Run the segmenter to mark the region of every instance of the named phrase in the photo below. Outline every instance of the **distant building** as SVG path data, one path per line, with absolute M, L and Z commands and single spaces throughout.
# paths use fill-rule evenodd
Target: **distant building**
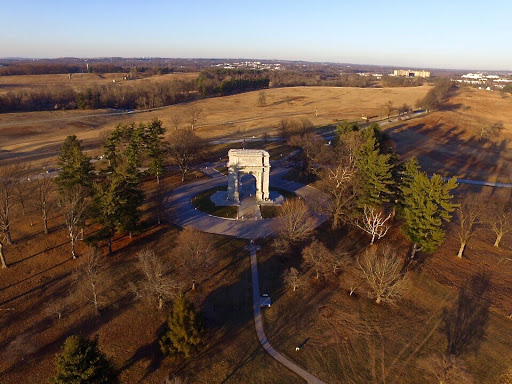
M 429 71 L 422 70 L 418 71 L 414 70 L 394 70 L 393 76 L 415 77 L 425 78 L 429 78 L 431 74 L 430 73 Z
M 483 74 L 481 73 L 469 73 L 465 75 L 460 76 L 463 78 L 467 79 L 480 80 L 484 78 Z

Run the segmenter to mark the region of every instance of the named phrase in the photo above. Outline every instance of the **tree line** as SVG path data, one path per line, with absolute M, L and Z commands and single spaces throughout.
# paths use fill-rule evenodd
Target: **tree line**
M 28 181 L 24 165 L 16 164 L 0 168 L 0 229 L 2 237 L 0 244 L 0 259 L 4 268 L 8 266 L 5 256 L 4 244 L 12 245 L 12 224 L 16 216 L 13 211 L 17 206 L 26 216 L 29 206 L 34 207 L 40 213 L 45 233 L 48 233 L 48 220 L 50 212 L 60 211 L 70 240 L 70 252 L 73 259 L 77 257 L 75 246 L 78 239 L 82 238 L 86 221 L 98 226 L 99 230 L 86 238 L 89 244 L 96 245 L 106 242 L 111 253 L 112 239 L 116 233 L 125 233 L 130 235 L 141 228 L 141 206 L 146 202 L 151 202 L 156 220 L 161 222 L 165 192 L 160 184 L 160 179 L 164 173 L 168 159 L 172 159 L 180 171 L 184 180 L 192 164 L 206 154 L 207 146 L 190 128 L 177 130 L 171 134 L 168 142 L 164 141 L 165 128 L 157 118 L 149 123 L 120 124 L 105 138 L 104 155 L 108 163 L 106 169 L 94 169 L 90 158 L 84 153 L 76 136 L 68 136 L 61 147 L 58 163 L 60 169 L 57 178 L 52 178 L 50 173 L 43 173 Z M 147 168 L 147 173 L 155 178 L 157 186 L 152 196 L 144 196 L 141 190 L 142 168 Z
M 337 127 L 335 145 L 327 145 L 322 137 L 309 130 L 299 129 L 290 134 L 288 144 L 301 150 L 296 163 L 296 176 L 308 180 L 317 180 L 317 186 L 325 193 L 326 200 L 305 202 L 301 200 L 286 201 L 279 216 L 278 236 L 275 241 L 276 250 L 281 253 L 301 252 L 304 263 L 304 271 L 311 270 L 316 279 L 325 276 L 336 276 L 348 259 L 345 252 L 331 252 L 321 243 L 313 238 L 316 221 L 311 214 L 310 206 L 315 210 L 329 215 L 331 228 L 334 233 L 343 227 L 356 228 L 368 236 L 369 245 L 373 246 L 386 236 L 393 225 L 398 226 L 411 243 L 405 263 L 390 251 L 384 249 L 381 256 L 360 256 L 358 267 L 368 283 L 373 279 L 368 272 L 391 268 L 387 275 L 395 276 L 392 281 L 397 284 L 404 272 L 401 266 L 414 263 L 418 251 L 428 254 L 435 252 L 444 241 L 448 223 L 455 217 L 455 222 L 452 227 L 460 246 L 456 256 L 462 258 L 467 245 L 478 229 L 494 233 L 494 246 L 499 247 L 503 235 L 512 231 L 512 209 L 510 204 L 494 203 L 491 209 L 486 209 L 473 198 L 456 198 L 453 192 L 457 186 L 456 178 L 447 179 L 440 175 L 428 175 L 422 171 L 415 157 L 403 163 L 394 152 L 376 122 L 362 129 L 357 123 L 342 122 Z M 296 281 L 299 271 L 289 271 L 286 279 Z M 386 299 L 375 291 L 375 299 L 380 302 Z M 378 266 L 370 264 L 382 258 L 385 262 Z
M 0 112 L 36 111 L 62 109 L 95 109 L 99 108 L 146 109 L 176 104 L 186 101 L 197 99 L 195 82 L 191 80 L 173 80 L 168 82 L 154 83 L 148 82 L 115 84 L 115 83 L 86 88 L 81 90 L 76 90 L 70 87 L 49 87 L 27 91 L 9 92 L 4 95 L 0 96 Z
M 455 195 L 457 180 L 437 175 L 426 175 L 414 157 L 401 163 L 376 123 L 363 128 L 356 123 L 341 122 L 336 130 L 337 135 L 333 145 L 327 145 L 324 139 L 307 130 L 295 130 L 289 137 L 289 144 L 300 149 L 296 172 L 298 176 L 316 180 L 316 187 L 321 189 L 328 198 L 318 201 L 313 197 L 289 199 L 283 204 L 277 219 L 277 235 L 274 241 L 275 252 L 283 255 L 283 262 L 294 265 L 284 270 L 282 281 L 291 292 L 309 289 L 321 280 L 333 289 L 342 289 L 350 295 L 366 296 L 377 305 L 396 304 L 407 296 L 412 283 L 411 275 L 419 253 L 431 254 L 441 247 L 445 239 L 448 222 L 460 246 L 454 256 L 462 258 L 468 244 L 478 230 L 493 232 L 493 246 L 499 247 L 504 234 L 512 232 L 512 209 L 510 204 L 495 203 L 486 209 L 474 198 Z M 455 301 L 443 305 L 438 314 L 439 319 L 427 333 L 426 339 L 436 330 L 445 336 L 447 349 L 424 360 L 427 372 L 447 382 L 451 380 L 467 382 L 469 375 L 457 362 L 460 355 L 476 350 L 484 338 L 489 318 L 491 284 L 489 273 L 477 272 L 468 278 L 461 286 Z M 355 371 L 381 382 L 399 372 L 393 365 L 400 360 L 397 355 L 390 367 L 385 364 L 387 343 L 379 329 L 362 322 L 361 326 L 374 341 L 368 344 L 357 344 L 359 332 L 351 333 L 346 341 L 348 357 L 339 363 L 349 365 L 349 372 Z M 405 250 L 393 243 L 382 241 L 394 228 L 398 228 L 409 241 L 409 248 L 404 258 Z M 365 234 L 366 245 L 340 240 L 348 232 Z M 330 221 L 317 231 L 317 219 L 313 211 L 330 215 Z M 348 382 L 360 382 L 351 374 L 343 379 Z M 375 373 L 382 364 L 382 378 L 376 379 Z M 354 362 L 362 352 L 360 366 Z M 367 365 L 368 356 L 372 356 L 372 363 Z M 382 350 L 382 355 L 373 352 Z
M 79 64 L 53 63 L 16 63 L 6 65 L 0 67 L 0 76 L 30 75 L 53 74 L 97 73 L 95 74 L 118 73 L 128 73 L 135 68 L 137 72 L 151 74 L 168 74 L 174 72 L 174 67 L 164 66 L 125 65 L 105 63 L 91 63 L 88 67 L 83 63 Z
M 221 96 L 245 92 L 272 87 L 311 86 L 360 87 L 371 87 L 379 85 L 373 78 L 354 74 L 323 74 L 293 71 L 266 71 L 248 70 L 210 69 L 202 70 L 197 80 L 179 80 L 157 83 L 150 82 L 133 84 L 123 83 L 115 83 L 75 90 L 74 88 L 65 86 L 55 87 L 45 87 L 32 90 L 12 91 L 0 96 L 0 113 L 26 111 L 36 111 L 62 109 L 91 109 L 104 108 L 147 109 L 171 105 L 204 97 Z M 136 78 L 137 73 L 149 73 L 147 68 L 136 66 L 129 70 L 129 78 Z M 403 84 L 396 84 L 392 86 L 411 86 L 412 82 L 408 81 Z M 167 69 L 158 68 L 157 73 L 168 73 Z M 96 65 L 90 68 L 93 73 L 97 66 L 101 70 L 101 65 Z M 437 93 L 432 100 L 438 99 Z M 429 97 L 424 104 L 433 98 Z

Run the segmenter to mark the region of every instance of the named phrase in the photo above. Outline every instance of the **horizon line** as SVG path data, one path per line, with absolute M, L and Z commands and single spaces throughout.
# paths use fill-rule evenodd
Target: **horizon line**
M 352 66 L 394 67 L 400 69 L 418 69 L 444 71 L 463 71 L 496 72 L 512 72 L 512 70 L 504 69 L 483 69 L 459 68 L 426 67 L 409 66 L 385 64 L 369 64 L 331 61 L 313 61 L 298 59 L 293 60 L 289 59 L 270 59 L 254 58 L 232 57 L 174 57 L 152 56 L 90 56 L 86 57 L 72 56 L 46 57 L 32 57 L 12 56 L 10 57 L 0 57 L 0 60 L 30 60 L 34 61 L 41 60 L 78 59 L 80 60 L 103 59 L 146 59 L 150 60 L 155 59 L 180 60 L 214 60 L 218 61 L 225 60 L 267 61 L 297 63 L 324 64 L 330 64 Z

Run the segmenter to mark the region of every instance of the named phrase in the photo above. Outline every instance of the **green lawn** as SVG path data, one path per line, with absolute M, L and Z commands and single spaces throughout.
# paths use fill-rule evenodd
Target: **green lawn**
M 226 186 L 220 186 L 205 191 L 201 193 L 194 197 L 192 201 L 192 205 L 197 209 L 211 215 L 226 218 L 236 218 L 238 211 L 238 206 L 217 206 L 212 202 L 210 198 L 215 192 L 219 191 L 226 190 Z

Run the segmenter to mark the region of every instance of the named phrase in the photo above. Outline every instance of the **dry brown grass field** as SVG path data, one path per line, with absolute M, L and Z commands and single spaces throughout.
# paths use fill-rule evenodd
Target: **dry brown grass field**
M 10 384 L 27 382 L 44 384 L 54 371 L 54 355 L 69 334 L 98 335 L 101 348 L 111 357 L 120 371 L 120 383 L 162 383 L 170 371 L 188 378 L 188 383 L 291 383 L 299 380 L 266 354 L 257 342 L 252 315 L 250 265 L 244 241 L 219 236 L 216 241 L 219 250 L 212 277 L 200 283 L 196 292 L 188 294 L 203 314 L 209 329 L 205 348 L 190 362 L 160 357 L 158 341 L 168 307 L 161 313 L 143 298 L 136 298 L 132 283 L 140 283 L 142 278 L 136 259 L 136 252 L 148 246 L 164 257 L 171 254 L 179 230 L 171 224 L 152 225 L 150 207 L 145 205 L 144 217 L 150 224 L 132 239 L 125 236 L 114 239 L 114 256 L 106 258 L 108 274 L 113 278 L 105 289 L 105 303 L 100 317 L 96 317 L 91 304 L 76 295 L 76 269 L 82 259 L 70 260 L 68 240 L 57 207 L 50 216 L 50 235 L 43 234 L 41 221 L 34 208 L 24 216 L 17 207 L 12 225 L 15 245 L 6 247 L 6 258 L 11 267 L 0 272 L 0 383 Z M 353 297 L 348 295 L 347 277 L 344 271 L 334 281 L 317 281 L 312 277 L 295 293 L 282 283 L 283 270 L 300 264 L 300 258 L 276 255 L 268 240 L 259 254 L 260 289 L 272 296 L 273 306 L 263 311 L 267 337 L 276 349 L 328 383 L 346 383 L 345 377 L 355 375 L 347 365 L 350 358 L 358 373 L 374 366 L 377 377 L 372 382 L 380 382 L 381 372 L 389 369 L 388 383 L 427 384 L 435 382 L 432 373 L 422 363 L 445 352 L 446 338 L 442 331 L 441 314 L 444 307 L 452 305 L 465 281 L 476 272 L 487 271 L 491 274 L 490 316 L 486 334 L 477 351 L 464 353 L 458 363 L 473 376 L 475 383 L 494 384 L 512 361 L 512 232 L 505 236 L 499 249 L 493 247 L 493 234 L 482 227 L 469 242 L 463 259 L 457 259 L 458 241 L 450 223 L 444 244 L 432 256 L 422 255 L 412 273 L 412 284 L 405 298 L 394 305 L 374 305 L 360 288 Z M 511 134 L 512 100 L 491 92 L 463 89 L 454 94 L 447 109 L 414 119 L 398 122 L 385 128 L 403 157 L 415 155 L 428 170 L 507 182 L 504 172 L 510 167 L 508 142 Z M 258 92 L 196 102 L 206 112 L 197 133 L 208 138 L 257 136 L 274 131 L 279 119 L 308 117 L 317 126 L 332 124 L 338 119 L 357 119 L 363 114 L 383 116 L 385 101 L 411 104 L 426 93 L 427 86 L 413 89 L 294 88 L 267 90 L 267 107 L 257 107 Z M 104 132 L 119 122 L 146 121 L 159 116 L 170 130 L 170 117 L 187 107 L 182 105 L 123 117 L 102 116 L 73 120 L 60 119 L 99 113 L 95 111 L 63 111 L 0 115 L 0 158 L 6 161 L 53 161 L 65 136 L 75 134 L 82 139 L 90 153 L 98 152 Z M 354 252 L 368 246 L 369 239 L 360 230 L 345 228 L 332 234 L 325 225 L 315 234 L 333 248 L 340 247 Z M 512 189 L 459 186 L 457 194 L 475 194 L 482 201 L 511 200 Z M 482 142 L 475 138 L 474 127 L 503 120 L 505 128 L 501 137 Z M 406 255 L 409 244 L 396 226 L 377 245 L 391 244 L 401 257 Z M 162 181 L 170 189 L 180 184 L 178 174 L 170 173 Z M 143 189 L 149 193 L 154 187 L 154 180 L 146 180 Z M 288 147 L 270 143 L 268 149 L 288 151 Z M 24 123 L 22 119 L 39 120 L 55 119 L 40 124 Z M 87 252 L 86 245 L 80 242 L 80 254 Z M 59 319 L 55 310 L 64 308 L 63 317 Z M 295 347 L 305 342 L 303 349 L 296 353 Z M 96 230 L 91 224 L 86 233 Z M 196 172 L 191 178 L 202 177 Z
M 173 128 L 171 120 L 174 115 L 185 115 L 188 108 L 195 105 L 203 110 L 202 118 L 198 125 L 197 132 L 202 137 L 209 138 L 262 136 L 264 133 L 275 134 L 278 122 L 282 119 L 293 119 L 308 118 L 316 126 L 332 124 L 341 119 L 359 119 L 362 115 L 371 116 L 385 116 L 385 111 L 383 105 L 390 100 L 396 105 L 414 102 L 425 95 L 429 88 L 425 86 L 413 88 L 395 88 L 373 89 L 348 88 L 305 87 L 269 89 L 265 91 L 267 96 L 267 106 L 257 107 L 258 92 L 251 92 L 238 95 L 201 100 L 191 103 L 167 107 L 152 111 L 120 116 L 109 116 L 107 110 L 93 111 L 62 111 L 0 114 L 0 162 L 11 159 L 18 161 L 54 162 L 60 145 L 66 136 L 73 134 L 83 141 L 86 149 L 99 151 L 105 132 L 113 128 L 119 123 L 146 121 L 156 118 L 161 119 L 170 132 Z
M 126 84 L 133 85 L 142 82 L 151 82 L 156 83 L 173 80 L 182 80 L 180 79 L 191 80 L 196 79 L 199 73 L 176 73 L 163 75 L 147 76 L 143 74 L 139 74 L 137 80 L 123 80 L 127 73 L 107 73 L 103 74 L 85 73 L 75 73 L 69 78 L 68 74 L 27 75 L 4 76 L 0 76 L 0 95 L 9 92 L 28 91 L 40 88 L 50 88 L 62 86 L 70 87 L 76 90 L 82 90 L 91 87 L 99 86 L 113 83 L 114 79 L 119 86 Z
M 143 248 L 150 248 L 167 258 L 173 250 L 178 229 L 172 225 L 150 226 L 132 239 L 125 236 L 115 238 L 113 256 L 105 258 L 110 279 L 103 289 L 101 317 L 96 317 L 91 303 L 76 294 L 76 269 L 84 259 L 70 260 L 68 241 L 57 210 L 50 216 L 50 235 L 43 234 L 41 220 L 33 210 L 24 216 L 18 211 L 13 227 L 15 245 L 6 248 L 10 269 L 0 271 L 0 354 L 0 382 L 7 384 L 26 382 L 45 384 L 54 371 L 54 356 L 67 336 L 73 334 L 98 335 L 101 348 L 110 356 L 119 370 L 121 383 L 161 383 L 171 371 L 193 383 L 285 383 L 298 382 L 297 378 L 265 353 L 257 341 L 252 318 L 250 264 L 244 241 L 219 236 L 217 240 L 218 254 L 211 278 L 200 283 L 196 292 L 187 293 L 202 313 L 208 326 L 207 341 L 200 354 L 189 361 L 161 357 L 158 351 L 158 338 L 164 323 L 168 305 L 163 312 L 156 311 L 156 304 L 134 294 L 133 285 L 141 284 L 142 276 L 137 264 L 136 253 Z M 355 367 L 368 369 L 370 353 L 380 368 L 381 352 L 385 353 L 385 366 L 394 366 L 388 382 L 404 384 L 428 384 L 433 382 L 432 374 L 422 368 L 420 362 L 443 353 L 446 343 L 440 321 L 442 309 L 455 301 L 458 290 L 474 272 L 486 270 L 492 275 L 491 312 L 485 338 L 476 353 L 468 352 L 458 362 L 476 378 L 475 383 L 493 383 L 512 361 L 512 322 L 507 316 L 512 313 L 512 262 L 503 261 L 512 254 L 512 234 L 504 238 L 500 250 L 492 246 L 492 234 L 484 231 L 471 240 L 464 259 L 456 259 L 457 241 L 451 232 L 438 252 L 424 260 L 419 269 L 412 273 L 412 284 L 405 298 L 394 305 L 376 305 L 367 299 L 362 288 L 350 297 L 344 271 L 333 281 L 316 281 L 312 276 L 296 293 L 282 284 L 282 275 L 285 269 L 300 263 L 299 259 L 276 255 L 268 240 L 259 254 L 260 287 L 272 297 L 273 305 L 264 311 L 266 333 L 275 348 L 328 383 L 343 383 L 345 375 L 352 376 L 346 365 L 350 358 Z M 359 231 L 345 229 L 333 235 L 321 228 L 317 236 L 333 247 L 365 248 L 369 239 Z M 378 244 L 392 244 L 401 256 L 405 253 L 408 245 L 397 228 Z M 179 183 L 179 174 L 169 174 L 161 181 L 171 188 Z M 364 342 L 368 331 L 377 337 L 377 352 Z M 154 180 L 144 183 L 144 190 L 149 191 L 154 187 Z M 490 189 L 473 192 L 488 196 L 494 193 Z M 88 250 L 81 242 L 79 252 L 83 256 Z M 299 353 L 294 348 L 304 342 L 304 346 Z M 64 311 L 61 319 L 56 315 L 59 308 Z M 29 216 L 35 224 L 29 227 Z M 150 210 L 143 217 L 150 218 Z
M 461 88 L 456 91 L 445 110 L 434 112 L 423 117 L 401 122 L 385 127 L 386 131 L 395 144 L 398 152 L 406 157 L 415 156 L 420 160 L 421 165 L 431 172 L 438 172 L 467 178 L 512 183 L 512 96 L 503 96 L 499 93 L 469 88 Z M 479 129 L 483 126 L 490 125 L 498 122 L 503 123 L 504 128 L 500 136 L 486 140 L 479 140 Z
M 99 317 L 95 316 L 92 305 L 77 292 L 77 269 L 89 250 L 85 243 L 80 243 L 78 250 L 82 258 L 71 260 L 69 245 L 59 212 L 53 200 L 54 208 L 50 217 L 50 232 L 47 236 L 42 232 L 41 221 L 35 210 L 29 209 L 26 216 L 18 209 L 14 212 L 13 233 L 15 245 L 5 247 L 9 268 L 0 272 L 0 382 L 4 384 L 25 383 L 45 384 L 54 371 L 54 354 L 59 351 L 65 338 L 71 334 L 98 335 L 102 348 L 113 360 L 120 373 L 120 383 L 163 383 L 170 371 L 193 378 L 193 382 L 238 383 L 242 382 L 279 383 L 296 380 L 292 373 L 284 370 L 259 347 L 252 320 L 250 265 L 244 246 L 247 242 L 220 236 L 216 238 L 217 256 L 209 279 L 200 282 L 196 291 L 188 293 L 188 297 L 200 308 L 208 329 L 205 347 L 198 358 L 190 362 L 161 357 L 158 342 L 169 308 L 158 311 L 153 301 L 134 295 L 133 286 L 141 284 L 142 276 L 137 264 L 137 252 L 145 248 L 153 249 L 159 256 L 168 257 L 175 245 L 178 228 L 171 224 L 151 225 L 132 238 L 121 236 L 114 240 L 113 255 L 105 258 L 108 281 L 101 290 L 102 311 Z M 180 184 L 180 175 L 171 172 L 161 180 L 170 189 Z M 154 186 L 154 179 L 144 182 L 144 191 L 150 191 Z M 151 222 L 151 212 L 146 204 L 144 208 L 144 218 Z M 96 228 L 89 225 L 85 232 L 91 234 Z M 268 377 L 268 370 L 274 371 L 272 377 Z M 57 311 L 62 311 L 62 318 L 58 318 Z M 199 174 L 189 176 L 194 180 Z

